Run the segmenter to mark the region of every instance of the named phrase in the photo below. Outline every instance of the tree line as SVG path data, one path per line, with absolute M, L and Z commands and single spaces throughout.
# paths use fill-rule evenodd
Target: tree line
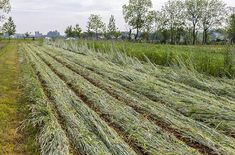
M 161 10 L 154 10 L 153 5 L 151 0 L 129 0 L 128 4 L 123 5 L 123 14 L 125 21 L 129 26 L 129 30 L 128 39 L 139 40 L 144 40 L 149 41 L 157 39 L 164 43 L 178 44 L 182 43 L 187 44 L 195 44 L 199 43 L 198 34 L 202 34 L 202 40 L 200 43 L 207 44 L 209 41 L 209 35 L 211 31 L 219 32 L 223 34 L 232 41 L 235 41 L 234 33 L 235 29 L 234 25 L 235 9 L 231 7 L 227 7 L 223 0 L 169 0 L 162 6 Z M 88 18 L 87 28 L 87 32 L 84 32 L 89 36 L 95 36 L 96 39 L 100 33 L 103 36 L 108 39 L 113 38 L 118 38 L 121 34 L 119 30 L 116 25 L 114 16 L 112 14 L 109 21 L 107 26 L 102 20 L 102 16 L 93 14 Z M 77 25 L 73 29 L 71 25 L 66 29 L 65 34 L 69 37 L 81 37 L 81 28 Z M 134 38 L 131 36 L 134 35 Z

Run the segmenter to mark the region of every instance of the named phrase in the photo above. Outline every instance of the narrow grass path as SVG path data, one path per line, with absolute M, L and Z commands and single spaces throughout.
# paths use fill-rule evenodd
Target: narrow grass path
M 21 134 L 16 130 L 19 126 L 21 121 L 25 119 L 27 112 L 27 106 L 23 103 L 19 103 L 19 99 L 21 94 L 20 90 L 18 88 L 19 84 L 20 70 L 19 62 L 18 61 L 17 42 L 12 42 L 5 45 L 0 51 L 0 154 L 9 155 L 22 155 L 33 154 L 33 137 L 26 135 Z

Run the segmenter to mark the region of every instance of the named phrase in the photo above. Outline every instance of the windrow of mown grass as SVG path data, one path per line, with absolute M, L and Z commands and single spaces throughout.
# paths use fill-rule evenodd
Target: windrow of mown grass
M 139 93 L 144 95 L 153 101 L 160 102 L 172 108 L 186 116 L 194 119 L 204 123 L 211 127 L 216 129 L 222 133 L 234 137 L 235 130 L 234 105 L 234 98 L 229 99 L 221 94 L 220 96 L 219 96 L 183 85 L 181 83 L 165 81 L 161 78 L 157 78 L 139 71 L 133 70 L 133 67 L 128 68 L 127 66 L 120 66 L 114 65 L 108 60 L 103 57 L 102 61 L 94 59 L 98 56 L 100 60 L 101 55 L 92 57 L 82 55 L 78 55 L 71 53 L 63 52 L 70 56 L 70 60 L 105 77 L 107 77 L 111 80 L 123 86 L 131 89 Z M 86 49 L 82 52 L 85 53 L 90 50 Z M 93 52 L 88 55 L 94 55 L 97 53 Z M 234 90 L 234 86 L 232 86 L 231 90 Z M 81 52 L 81 49 L 78 51 Z
M 70 86 L 72 90 L 78 94 L 93 110 L 100 114 L 99 116 L 104 119 L 114 127 L 118 128 L 124 136 L 128 137 L 128 140 L 135 144 L 140 150 L 141 154 L 145 153 L 150 154 L 168 154 L 174 152 L 177 154 L 183 154 L 187 153 L 194 154 L 198 154 L 198 152 L 179 141 L 173 136 L 169 135 L 164 132 L 157 126 L 152 122 L 147 120 L 138 113 L 132 108 L 126 105 L 120 101 L 116 99 L 111 96 L 106 92 L 98 88 L 79 75 L 75 75 L 74 72 L 52 59 L 45 55 L 37 49 L 33 49 L 45 63 L 52 68 L 53 71 Z
M 63 120 L 63 122 L 69 137 L 74 144 L 75 149 L 78 151 L 76 154 L 113 154 L 124 154 L 122 155 L 131 154 L 136 154 L 130 147 L 127 143 L 122 140 L 113 129 L 108 126 L 104 121 L 100 119 L 94 111 L 93 111 L 77 97 L 57 75 L 37 56 L 29 48 L 25 46 L 23 50 L 27 51 L 29 57 L 39 78 L 51 101 L 54 105 L 57 110 L 58 114 Z
M 30 114 L 26 120 L 25 120 L 21 126 L 21 128 L 25 128 L 30 126 L 34 126 L 38 130 L 37 139 L 37 143 L 39 144 L 39 148 L 40 154 L 44 155 L 49 154 L 67 155 L 71 154 L 69 141 L 64 130 L 63 130 L 61 125 L 57 118 L 58 117 L 53 108 L 52 103 L 48 99 L 37 77 L 35 72 L 32 67 L 28 57 L 25 51 L 21 47 L 20 51 L 20 57 L 22 77 L 22 85 L 23 97 L 24 101 L 30 103 Z
M 235 148 L 233 148 L 234 143 L 235 143 L 234 139 L 229 138 L 202 124 L 186 117 L 167 107 L 158 102 L 154 102 L 143 96 L 135 92 L 116 83 L 111 81 L 105 76 L 101 76 L 95 73 L 95 67 L 91 70 L 81 67 L 86 63 L 90 63 L 96 59 L 90 55 L 87 56 L 75 54 L 68 51 L 64 51 L 59 49 L 51 48 L 45 48 L 34 47 L 38 54 L 48 63 L 57 69 L 56 70 L 65 76 L 66 76 L 70 84 L 76 88 L 81 85 L 85 81 L 80 81 L 82 77 L 89 81 L 96 86 L 106 91 L 110 95 L 119 100 L 122 104 L 127 105 L 133 108 L 136 112 L 140 113 L 144 117 L 156 121 L 156 124 L 161 127 L 165 131 L 175 135 L 179 139 L 194 148 L 196 144 L 202 148 L 196 148 L 203 152 L 208 154 L 212 153 L 211 149 L 218 153 L 227 154 L 224 152 L 233 152 Z M 74 72 L 68 70 L 70 69 L 79 75 L 74 75 Z M 61 69 L 65 67 L 63 65 L 67 66 L 67 69 Z M 82 75 L 79 79 L 75 77 Z M 188 143 L 189 138 L 192 144 Z M 93 62 L 97 65 L 97 61 Z M 71 75 L 71 77 L 67 77 L 67 75 Z M 56 62 L 55 60 L 59 61 L 60 63 Z M 181 138 L 185 136 L 185 139 Z M 73 81 L 78 81 L 74 83 Z M 46 54 L 42 54 L 45 52 Z M 52 58 L 48 58 L 51 56 Z M 206 149 L 208 150 L 201 150 Z
M 77 42 L 78 46 L 85 44 L 91 49 L 93 49 L 99 52 L 104 52 L 108 53 L 112 51 L 117 51 L 122 52 L 128 55 L 128 56 L 135 57 L 142 61 L 146 61 L 146 57 L 153 63 L 158 65 L 169 66 L 180 66 L 185 65 L 188 69 L 197 71 L 204 74 L 219 77 L 224 77 L 226 76 L 232 78 L 235 76 L 235 47 L 230 45 L 210 45 L 204 46 L 200 45 L 196 46 L 176 45 L 160 45 L 145 43 L 135 43 L 119 41 L 102 41 L 82 40 Z

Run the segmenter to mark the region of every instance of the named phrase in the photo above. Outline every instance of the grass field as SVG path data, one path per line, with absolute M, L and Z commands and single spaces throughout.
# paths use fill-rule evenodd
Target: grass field
M 25 122 L 38 128 L 37 141 L 39 145 L 40 154 L 56 154 L 60 155 L 77 154 L 92 154 L 96 155 L 111 154 L 123 155 L 136 154 L 191 154 L 214 154 L 233 155 L 235 150 L 235 84 L 233 79 L 212 77 L 183 68 L 158 66 L 150 62 L 142 62 L 118 52 L 99 52 L 86 46 L 62 42 L 54 42 L 49 44 L 23 43 L 19 46 L 19 55 L 23 75 L 25 100 L 31 103 L 31 114 Z
M 4 42 L 1 47 L 0 52 L 0 120 L 1 118 L 0 125 L 0 154 L 7 154 L 11 155 L 16 154 L 32 154 L 34 140 L 31 136 L 29 131 L 27 134 L 25 134 L 16 131 L 20 124 L 22 120 L 26 119 L 26 115 L 28 111 L 25 103 L 20 102 L 21 91 L 18 89 L 20 84 L 20 70 L 17 47 L 18 49 L 18 43 L 14 42 Z
M 205 46 L 199 45 L 195 46 L 177 45 L 164 45 L 144 43 L 135 43 L 115 41 L 94 41 L 88 40 L 86 41 L 79 41 L 78 44 L 80 45 L 87 44 L 88 47 L 97 51 L 105 52 L 116 51 L 123 52 L 130 56 L 135 57 L 141 60 L 146 61 L 146 57 L 153 63 L 158 65 L 171 66 L 185 66 L 191 70 L 195 70 L 201 73 L 218 77 L 225 77 L 223 76 L 231 77 L 235 77 L 235 47 L 230 45 L 209 45 Z

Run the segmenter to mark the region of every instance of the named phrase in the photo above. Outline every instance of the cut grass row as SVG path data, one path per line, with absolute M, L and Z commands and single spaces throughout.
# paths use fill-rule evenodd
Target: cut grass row
M 227 137 L 219 134 L 218 133 L 199 123 L 189 119 L 171 110 L 159 103 L 155 103 L 140 95 L 107 79 L 96 74 L 95 73 L 84 68 L 69 60 L 73 57 L 65 58 L 67 57 L 59 53 L 59 51 L 50 49 L 49 51 L 44 48 L 40 48 L 40 52 L 37 54 L 42 54 L 42 50 L 43 51 L 53 57 L 58 61 L 69 67 L 69 68 L 77 73 L 81 74 L 87 79 L 93 83 L 104 89 L 116 98 L 120 99 L 132 107 L 136 110 L 144 111 L 147 117 L 148 115 L 157 121 L 164 120 L 168 124 L 178 131 L 186 137 L 193 137 L 192 144 L 193 141 L 206 146 L 215 149 L 213 150 L 218 150 L 218 148 L 214 146 L 218 145 L 223 145 L 222 143 L 226 143 L 225 142 L 227 138 L 233 143 L 227 144 L 231 142 L 229 142 L 224 146 L 228 145 L 233 146 L 234 140 Z M 48 59 L 49 56 L 45 54 L 44 59 Z M 220 144 L 219 144 L 222 140 L 223 142 Z M 80 60 L 76 62 L 81 62 Z
M 108 121 L 117 127 L 128 136 L 130 141 L 131 141 L 141 148 L 141 150 L 147 153 L 154 154 L 160 154 L 158 153 L 164 154 L 174 152 L 177 154 L 183 154 L 187 152 L 192 152 L 190 153 L 196 154 L 197 151 L 188 147 L 178 140 L 172 136 L 170 136 L 163 132 L 155 125 L 149 121 L 144 119 L 141 115 L 137 113 L 130 107 L 124 105 L 124 104 L 112 97 L 104 91 L 94 86 L 87 81 L 81 77 L 77 76 L 73 76 L 73 72 L 62 65 L 48 64 L 48 66 L 51 66 L 54 72 L 67 82 L 75 92 L 77 92 L 83 99 L 86 98 L 84 102 L 89 102 L 89 104 L 99 112 L 103 115 L 109 116 Z M 38 52 L 35 48 L 33 52 Z
M 55 52 L 59 54 L 63 53 L 63 56 L 69 59 L 77 64 L 82 66 L 107 78 L 133 90 L 145 95 L 150 99 L 154 101 L 162 102 L 167 105 L 182 113 L 186 116 L 191 117 L 195 119 L 205 123 L 214 128 L 221 131 L 221 132 L 234 137 L 235 126 L 234 111 L 234 99 L 230 100 L 225 97 L 218 97 L 215 95 L 201 91 L 202 90 L 192 89 L 191 87 L 181 86 L 181 83 L 173 83 L 176 85 L 172 86 L 172 82 L 168 84 L 167 83 L 159 82 L 159 79 L 136 71 L 131 68 L 126 67 L 122 67 L 115 65 L 110 64 L 110 62 L 103 58 L 103 61 L 97 60 L 92 57 L 82 55 L 78 55 L 61 50 L 62 52 Z
M 23 49 L 20 49 L 21 68 L 23 77 L 22 78 L 22 83 L 24 83 L 23 89 L 24 93 L 24 100 L 31 103 L 31 113 L 29 117 L 24 121 L 21 127 L 23 128 L 32 125 L 38 129 L 37 141 L 39 145 L 40 154 L 44 155 L 48 154 L 69 155 L 71 151 L 71 146 L 70 148 L 69 140 L 66 135 L 65 131 L 62 128 L 62 126 L 58 120 L 56 114 L 53 109 L 52 103 L 48 99 L 39 81 L 35 72 L 31 66 L 30 60 Z
M 110 128 L 107 124 L 98 117 L 97 114 L 92 111 L 76 96 L 58 76 L 52 72 L 50 68 L 37 57 L 29 48 L 25 47 L 25 51 L 27 51 L 29 57 L 36 71 L 42 82 L 44 87 L 48 92 L 51 100 L 55 105 L 60 116 L 60 117 L 64 119 L 64 124 L 69 135 L 69 137 L 73 142 L 77 150 L 82 154 L 136 154 L 117 134 L 114 130 Z

